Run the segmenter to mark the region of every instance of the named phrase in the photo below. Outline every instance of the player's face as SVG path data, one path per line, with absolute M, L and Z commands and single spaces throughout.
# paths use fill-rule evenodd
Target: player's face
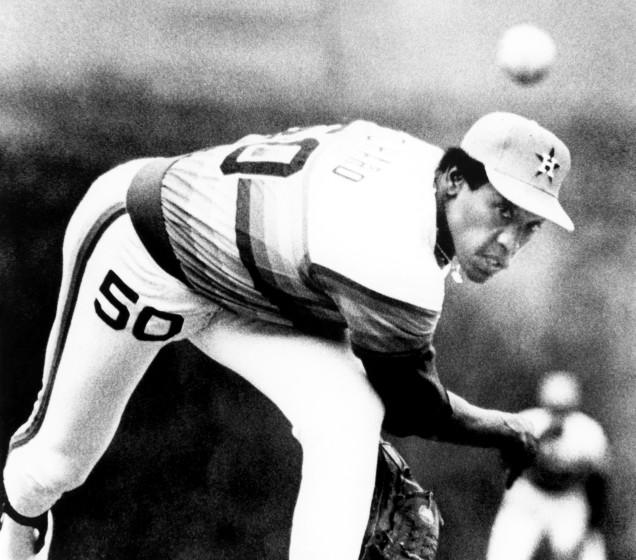
M 498 193 L 490 183 L 472 191 L 464 181 L 456 194 L 447 205 L 447 217 L 458 260 L 466 276 L 474 282 L 483 283 L 498 272 L 508 267 L 511 260 L 515 255 L 532 237 L 544 221 L 541 217 L 524 210 L 510 202 Z

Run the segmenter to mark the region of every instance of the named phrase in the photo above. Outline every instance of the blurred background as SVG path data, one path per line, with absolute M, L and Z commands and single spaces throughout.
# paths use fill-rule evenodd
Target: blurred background
M 559 368 L 577 371 L 584 383 L 584 410 L 604 424 L 614 451 L 609 546 L 612 558 L 636 558 L 636 352 L 636 151 L 636 4 L 628 0 L 443 1 L 207 0 L 3 0 L 0 15 L 0 268 L 0 434 L 4 451 L 10 434 L 26 419 L 38 390 L 48 328 L 52 320 L 60 274 L 61 241 L 66 220 L 93 179 L 114 164 L 136 156 L 177 154 L 254 132 L 272 132 L 284 127 L 367 118 L 411 132 L 443 147 L 454 145 L 476 117 L 490 110 L 513 110 L 546 124 L 571 147 L 574 167 L 563 192 L 564 204 L 578 227 L 570 236 L 548 225 L 518 258 L 516 265 L 485 286 L 449 284 L 444 316 L 436 339 L 441 377 L 449 388 L 483 406 L 513 410 L 533 405 L 537 380 L 545 370 Z M 300 450 L 276 408 L 231 372 L 223 370 L 183 343 L 164 350 L 136 391 L 112 445 L 84 487 L 66 495 L 56 507 L 57 533 L 52 559 L 277 559 L 286 557 L 289 523 L 299 479 Z M 496 453 L 408 439 L 396 441 L 422 484 L 437 493 L 446 523 L 438 558 L 459 560 L 483 557 L 490 527 L 503 492 L 503 477 Z M 498 39 L 511 24 L 534 22 L 553 36 L 558 51 L 547 79 L 529 88 L 515 84 L 494 64 Z

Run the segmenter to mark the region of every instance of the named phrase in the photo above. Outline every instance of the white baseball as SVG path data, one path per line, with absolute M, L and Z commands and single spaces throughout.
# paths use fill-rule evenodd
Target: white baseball
M 536 84 L 545 77 L 553 63 L 556 55 L 556 46 L 551 36 L 545 31 L 532 24 L 519 24 L 508 29 L 502 36 L 498 44 L 497 57 L 497 65 L 507 73 L 509 77 L 519 84 L 528 85 Z

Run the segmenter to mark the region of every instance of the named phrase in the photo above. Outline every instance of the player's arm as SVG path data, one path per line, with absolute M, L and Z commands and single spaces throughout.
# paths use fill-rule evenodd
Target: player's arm
M 609 493 L 611 466 L 611 455 L 608 440 L 602 427 L 595 421 L 585 416 L 590 425 L 585 428 L 588 459 L 590 464 L 590 473 L 585 480 L 585 489 L 590 509 L 590 518 L 589 523 L 591 528 L 602 532 L 606 527 L 608 512 Z
M 447 391 L 439 379 L 435 363 L 435 353 L 432 340 L 439 317 L 438 312 L 389 298 L 323 269 L 319 269 L 314 277 L 337 304 L 349 326 L 353 351 L 363 363 L 369 380 L 385 405 L 384 429 L 400 437 L 411 435 L 465 445 L 500 448 L 514 459 L 516 454 L 525 461 L 527 452 L 533 443 L 528 425 L 515 414 L 480 408 Z
M 470 403 L 463 398 L 447 390 L 440 381 L 434 364 L 434 351 L 430 345 L 426 350 L 399 354 L 383 354 L 354 347 L 354 351 L 362 360 L 370 381 L 382 399 L 386 409 L 385 429 L 398 436 L 415 435 L 456 444 L 480 447 L 494 447 L 512 451 L 515 447 L 520 450 L 532 444 L 531 425 L 518 414 L 483 408 Z
M 599 471 L 591 474 L 587 477 L 585 484 L 585 488 L 590 510 L 589 524 L 591 528 L 597 529 L 602 531 L 605 527 L 607 519 L 608 505 L 608 478 L 607 474 Z
M 480 447 L 490 447 L 499 449 L 507 469 L 506 487 L 510 487 L 519 474 L 531 464 L 536 452 L 536 442 L 533 425 L 519 414 L 478 407 L 444 388 L 439 379 L 434 364 L 434 353 L 432 349 L 415 353 L 383 356 L 353 347 L 365 366 L 369 380 L 385 405 L 384 429 L 398 436 L 418 435 L 424 438 L 456 444 Z
M 458 395 L 448 392 L 449 398 L 453 412 L 451 419 L 441 429 L 438 435 L 440 440 L 461 444 L 466 444 L 479 447 L 495 447 L 503 449 L 522 448 L 534 444 L 533 426 L 529 423 L 519 414 L 492 409 L 481 408 L 470 403 Z

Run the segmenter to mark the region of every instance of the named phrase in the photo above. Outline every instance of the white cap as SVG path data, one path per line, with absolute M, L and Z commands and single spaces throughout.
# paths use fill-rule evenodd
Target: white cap
M 559 138 L 536 122 L 512 113 L 495 112 L 486 115 L 475 122 L 463 138 L 460 147 L 470 156 L 483 164 L 489 181 L 498 192 L 512 203 L 532 213 L 542 217 L 570 231 L 574 229 L 572 221 L 559 203 L 558 196 L 560 188 L 570 169 L 571 160 L 569 150 Z
M 581 402 L 581 395 L 579 382 L 577 378 L 573 373 L 565 371 L 554 371 L 546 374 L 542 380 L 539 387 L 538 398 L 539 404 L 543 407 L 558 409 L 569 409 L 579 407 Z

